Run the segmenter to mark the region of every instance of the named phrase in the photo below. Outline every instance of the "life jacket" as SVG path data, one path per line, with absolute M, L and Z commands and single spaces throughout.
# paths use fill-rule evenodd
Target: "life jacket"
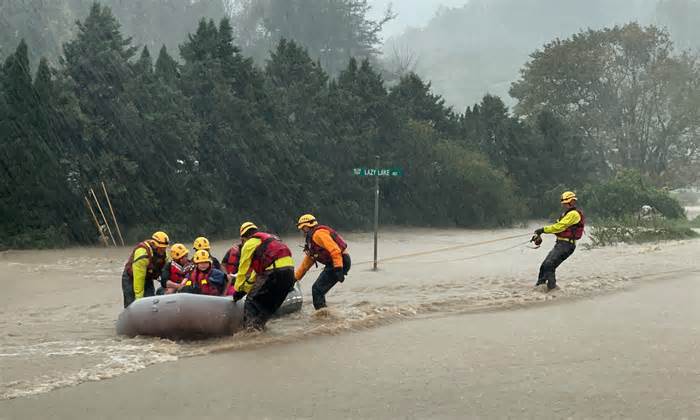
M 206 295 L 212 295 L 216 296 L 220 295 L 220 292 L 216 285 L 211 282 L 209 278 L 213 271 L 213 267 L 210 267 L 207 271 L 202 271 L 196 268 L 190 272 L 185 281 L 185 287 L 191 288 L 194 293 Z
M 347 248 L 347 244 L 340 234 L 330 227 L 323 225 L 318 225 L 306 233 L 306 244 L 304 250 L 304 252 L 318 262 L 325 265 L 332 264 L 332 258 L 328 250 L 317 244 L 313 240 L 314 233 L 318 230 L 325 230 L 329 232 L 332 239 L 338 246 L 343 253 Z
M 261 240 L 261 244 L 257 247 L 252 256 L 251 267 L 256 273 L 261 274 L 278 259 L 286 257 L 291 257 L 291 251 L 277 236 L 262 232 L 257 232 L 251 236 L 260 240 Z
M 180 283 L 186 278 L 189 271 L 190 265 L 183 266 L 178 263 L 171 260 L 169 270 L 169 280 L 176 283 Z
M 559 220 L 563 219 L 569 212 L 575 211 L 579 213 L 581 220 L 576 224 L 571 226 L 565 230 L 561 232 L 556 234 L 556 237 L 571 240 L 577 240 L 581 239 L 584 233 L 585 221 L 585 217 L 583 213 L 579 210 L 575 208 L 571 208 L 562 213 Z
M 146 280 L 154 280 L 159 277 L 166 263 L 166 255 L 159 255 L 154 253 L 150 245 L 146 242 L 142 242 L 137 244 L 131 252 L 128 260 L 125 265 L 125 270 L 132 279 L 133 277 L 133 271 L 132 266 L 135 253 L 139 248 L 144 248 L 147 253 L 147 257 L 149 261 L 146 274 Z
M 240 260 L 240 248 L 237 244 L 231 247 L 226 256 L 225 265 L 226 272 L 229 274 L 237 273 Z

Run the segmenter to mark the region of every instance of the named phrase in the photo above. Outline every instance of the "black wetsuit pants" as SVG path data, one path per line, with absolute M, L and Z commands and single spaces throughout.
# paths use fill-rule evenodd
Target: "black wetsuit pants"
M 338 280 L 335 274 L 333 265 L 331 263 L 324 268 L 312 287 L 312 294 L 314 309 L 320 309 L 326 307 L 325 295 L 337 284 Z M 343 271 L 346 276 L 351 267 L 351 260 L 349 254 L 343 254 Z
M 258 276 L 252 289 L 247 295 L 244 307 L 244 326 L 248 329 L 263 329 L 266 323 L 275 312 L 279 309 L 296 282 L 293 267 L 276 269 Z
M 541 265 L 538 278 L 537 285 L 546 284 L 549 290 L 556 288 L 556 276 L 555 271 L 564 261 L 572 255 L 576 248 L 575 244 L 565 241 L 557 240 L 555 246 L 549 253 Z
M 134 291 L 133 286 L 133 280 L 129 274 L 125 270 L 122 275 L 122 287 L 124 303 L 124 308 L 128 307 L 132 302 L 136 300 Z M 153 296 L 155 295 L 155 290 L 154 285 L 152 280 L 146 280 L 144 287 L 144 297 Z

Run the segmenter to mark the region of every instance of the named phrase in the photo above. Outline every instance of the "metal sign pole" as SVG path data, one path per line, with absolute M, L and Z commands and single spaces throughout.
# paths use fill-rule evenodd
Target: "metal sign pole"
M 403 169 L 398 167 L 392 168 L 379 168 L 380 155 L 376 155 L 376 167 L 374 168 L 355 167 L 352 171 L 355 176 L 367 177 L 371 176 L 375 176 L 375 196 L 374 219 L 374 248 L 373 271 L 377 271 L 378 267 L 378 238 L 379 216 L 379 200 L 380 196 L 379 181 L 379 176 L 388 177 L 399 177 L 403 176 Z
M 376 160 L 375 189 L 375 197 L 374 220 L 374 249 L 373 270 L 377 272 L 378 246 L 378 235 L 379 213 L 379 197 L 380 193 L 379 186 L 379 161 L 380 157 L 376 155 Z

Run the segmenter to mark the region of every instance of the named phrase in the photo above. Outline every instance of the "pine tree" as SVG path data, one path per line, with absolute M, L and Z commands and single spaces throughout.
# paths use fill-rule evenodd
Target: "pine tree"
M 14 237 L 14 242 L 5 245 L 19 246 L 65 244 L 75 239 L 80 232 L 79 223 L 74 223 L 76 205 L 68 186 L 67 179 L 60 165 L 60 148 L 49 123 L 48 115 L 52 90 L 51 73 L 46 61 L 42 60 L 34 83 L 29 70 L 28 46 L 22 41 L 13 54 L 8 57 L 3 67 L 2 85 L 3 101 L 6 111 L 0 125 L 3 132 L 0 160 L 4 169 L 2 206 L 4 211 L 0 228 L 4 236 Z
M 439 131 L 447 135 L 453 136 L 458 132 L 458 127 L 455 115 L 451 108 L 445 105 L 445 101 L 441 96 L 431 92 L 431 84 L 422 80 L 417 74 L 411 72 L 406 75 L 401 77 L 399 83 L 391 89 L 390 100 L 401 110 L 406 113 L 409 117 L 420 121 L 424 121 L 434 127 Z
M 173 87 L 180 76 L 178 63 L 169 55 L 166 47 L 164 44 L 160 50 L 155 66 L 155 75 Z
M 145 124 L 126 89 L 135 77 L 134 67 L 130 61 L 137 51 L 129 39 L 122 35 L 119 22 L 114 18 L 110 9 L 94 3 L 85 22 L 77 22 L 78 30 L 76 38 L 64 45 L 63 76 L 71 82 L 70 87 L 78 100 L 81 112 L 85 119 L 82 146 L 78 149 L 80 166 L 76 170 L 80 185 L 86 188 L 100 180 L 113 186 L 112 192 L 124 218 L 144 222 L 157 219 L 162 179 L 157 176 L 153 166 L 159 152 L 144 134 Z

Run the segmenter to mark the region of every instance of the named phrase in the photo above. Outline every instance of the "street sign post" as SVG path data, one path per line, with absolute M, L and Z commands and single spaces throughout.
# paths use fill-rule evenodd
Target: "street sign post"
M 379 165 L 380 156 L 375 156 L 376 164 L 375 168 L 367 168 L 363 167 L 353 168 L 353 175 L 357 176 L 366 177 L 374 176 L 375 180 L 375 197 L 374 220 L 374 247 L 373 270 L 377 271 L 378 251 L 378 236 L 379 214 L 379 198 L 380 194 L 379 185 L 379 177 L 399 177 L 403 176 L 403 170 L 400 168 L 381 168 Z

